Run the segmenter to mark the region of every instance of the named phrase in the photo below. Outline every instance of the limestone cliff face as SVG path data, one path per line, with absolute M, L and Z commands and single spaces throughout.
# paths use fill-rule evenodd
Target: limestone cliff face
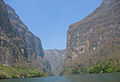
M 50 62 L 52 73 L 53 71 L 54 75 L 59 75 L 60 72 L 62 68 L 63 63 L 64 65 L 64 60 L 66 56 L 66 51 L 64 50 L 60 50 L 55 49 L 51 50 L 44 50 L 45 56 L 45 58 Z
M 74 24 L 70 25 L 67 35 L 67 57 L 64 68 L 65 67 L 68 66 L 76 65 L 80 67 L 84 67 L 86 68 L 90 67 L 95 64 L 97 64 L 101 62 L 109 59 L 118 58 L 120 57 L 120 0 L 103 0 L 103 1 L 99 7 L 92 13 L 82 20 Z
M 8 15 L 10 22 L 15 28 L 18 32 L 18 33 L 20 36 L 20 38 L 24 41 L 25 47 L 24 45 L 25 49 L 25 57 L 29 60 L 27 61 L 35 65 L 35 67 L 40 68 L 40 69 L 45 71 L 44 68 L 46 68 L 50 70 L 51 68 L 49 63 L 44 57 L 44 52 L 42 47 L 41 40 L 37 37 L 31 32 L 29 30 L 25 24 L 21 21 L 19 17 L 16 13 L 15 10 L 8 5 L 5 7 L 7 7 Z M 42 68 L 44 69 L 41 69 Z
M 12 26 L 9 20 L 7 11 L 6 6 L 3 1 L 4 0 L 0 0 L 0 64 L 3 64 L 8 65 L 13 64 L 21 60 L 21 58 L 22 60 L 24 55 L 25 57 L 24 49 L 25 51 L 24 43 L 22 39 L 20 38 L 19 34 L 17 34 L 18 31 Z
M 38 68 L 44 71 L 47 69 L 51 69 L 50 68 L 49 62 L 44 58 L 44 52 L 42 47 L 41 40 L 29 31 L 29 30 L 25 24 L 21 21 L 19 17 L 12 8 L 4 3 L 3 0 L 0 0 L 0 64 L 4 64 L 9 65 L 18 63 L 27 62 L 25 63 L 30 63 L 37 68 Z
M 15 28 L 17 31 L 18 29 L 18 33 L 23 40 L 24 40 L 26 51 L 26 57 L 28 57 L 28 58 L 32 56 L 36 57 L 37 59 L 37 56 L 41 56 L 43 59 L 44 55 L 44 52 L 42 47 L 41 40 L 32 33 L 31 33 L 25 24 L 20 20 L 19 16 L 15 13 L 14 9 L 13 9 L 9 6 L 7 5 L 8 16 L 11 23 Z

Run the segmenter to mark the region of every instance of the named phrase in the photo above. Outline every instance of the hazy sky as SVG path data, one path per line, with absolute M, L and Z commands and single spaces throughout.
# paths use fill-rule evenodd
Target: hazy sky
M 99 6 L 102 0 L 5 0 L 6 3 L 12 6 L 20 17 L 21 19 L 36 36 L 40 37 L 44 49 L 64 49 L 66 46 L 66 39 L 67 31 L 69 27 L 69 25 L 76 22 L 81 20 L 82 19 L 94 10 Z

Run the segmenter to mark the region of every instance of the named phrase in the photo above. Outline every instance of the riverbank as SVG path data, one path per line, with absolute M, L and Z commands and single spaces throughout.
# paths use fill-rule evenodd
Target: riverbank
M 68 66 L 64 67 L 60 74 L 61 75 L 72 75 L 87 74 L 91 74 L 95 73 L 93 74 L 105 73 L 109 73 L 120 72 L 120 60 L 115 58 L 116 59 L 110 59 L 102 62 L 98 64 L 96 64 L 90 67 L 87 67 L 83 65 L 79 66 L 74 65 L 72 66 Z
M 18 79 L 12 79 L 0 80 L 0 82 L 120 82 L 120 73 L 105 73 L 101 74 L 85 74 L 77 75 L 63 76 L 56 76 L 42 77 L 38 78 L 40 77 L 36 78 L 32 78 Z
M 15 65 L 11 66 L 7 66 L 0 64 L 0 79 L 6 79 L 19 78 L 24 78 L 37 77 L 44 77 L 48 76 L 48 74 L 41 71 L 32 67 L 28 66 L 24 65 L 26 66 L 13 66 Z

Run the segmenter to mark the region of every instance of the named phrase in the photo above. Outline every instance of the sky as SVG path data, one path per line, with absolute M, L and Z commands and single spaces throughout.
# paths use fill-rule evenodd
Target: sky
M 5 0 L 5 2 L 11 6 L 11 7 L 15 9 L 16 13 L 18 14 L 20 18 L 24 23 L 30 30 L 33 34 L 37 36 L 41 39 L 43 48 L 44 50 L 53 49 L 64 49 L 66 48 L 67 30 L 68 30 L 70 25 L 81 20 L 85 17 L 89 15 L 92 12 L 99 6 L 102 1 L 103 0 Z

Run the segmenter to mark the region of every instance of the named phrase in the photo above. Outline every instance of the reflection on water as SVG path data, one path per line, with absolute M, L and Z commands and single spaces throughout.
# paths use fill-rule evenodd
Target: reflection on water
M 78 75 L 70 77 L 66 77 L 69 79 L 71 79 L 72 82 L 120 82 L 120 73 L 107 73 L 105 74 L 93 74 L 85 75 L 87 74 L 83 75 Z
M 93 74 L 89 75 L 89 74 L 82 75 L 68 76 L 57 76 L 49 77 L 35 78 L 20 79 L 12 79 L 4 80 L 0 80 L 0 82 L 120 82 L 120 73 L 109 73 L 105 74 Z
M 70 79 L 65 78 L 65 76 L 50 76 L 52 77 L 47 77 L 37 78 L 33 78 L 21 79 L 17 79 L 5 80 L 1 80 L 0 82 L 71 82 Z

